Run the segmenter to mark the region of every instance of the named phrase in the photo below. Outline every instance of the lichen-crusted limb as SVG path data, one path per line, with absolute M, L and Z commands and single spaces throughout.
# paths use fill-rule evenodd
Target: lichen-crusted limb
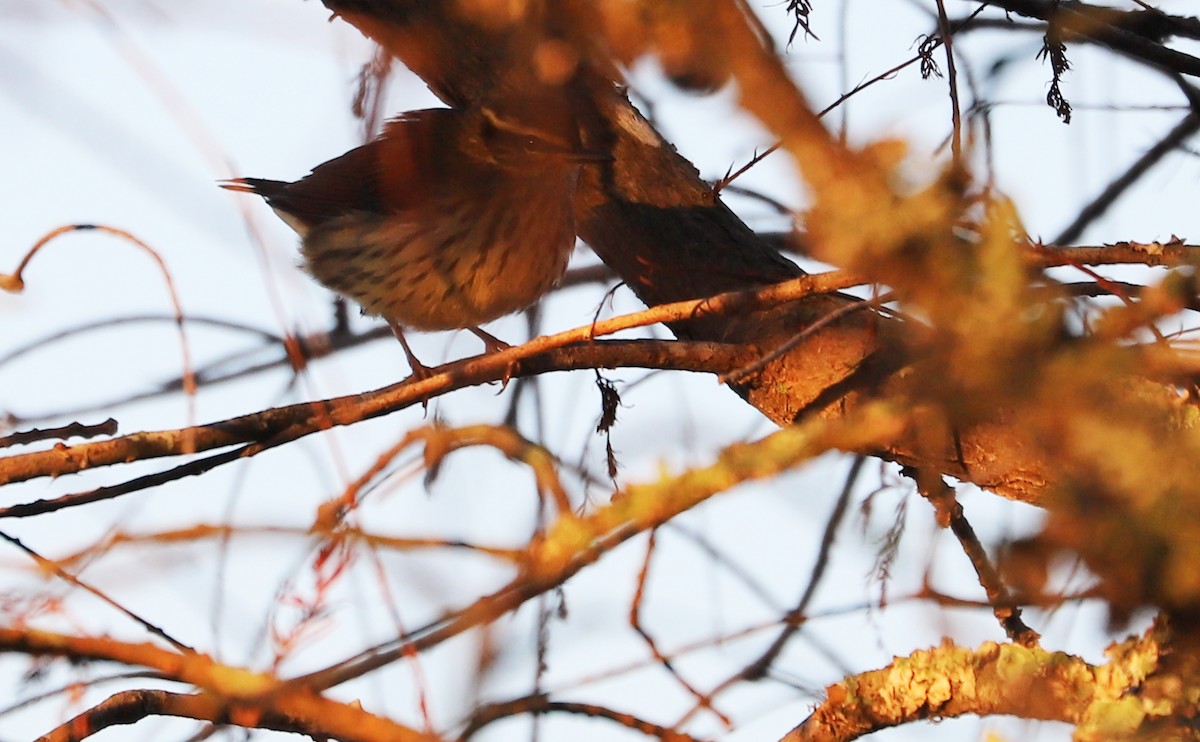
M 958 717 L 966 714 L 1019 716 L 1024 719 L 1067 722 L 1076 725 L 1075 740 L 1128 739 L 1148 722 L 1169 717 L 1184 699 L 1168 700 L 1146 689 L 1172 686 L 1172 678 L 1154 675 L 1159 669 L 1161 631 L 1159 627 L 1108 649 L 1109 662 L 1096 667 L 1066 653 L 989 642 L 974 650 L 949 644 L 896 659 L 886 667 L 852 676 L 827 688 L 825 702 L 802 723 L 782 738 L 781 742 L 845 742 L 885 728 L 921 720 Z

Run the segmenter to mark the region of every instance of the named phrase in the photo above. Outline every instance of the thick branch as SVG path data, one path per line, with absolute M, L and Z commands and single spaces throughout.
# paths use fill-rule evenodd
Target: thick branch
M 882 729 L 916 721 L 974 714 L 982 716 L 1011 715 L 1026 719 L 1062 721 L 1080 726 L 1076 739 L 1126 738 L 1149 716 L 1136 696 L 1156 668 L 1159 651 L 1155 636 L 1130 640 L 1109 655 L 1114 658 L 1107 666 L 1095 667 L 1074 656 L 1034 648 L 986 643 L 977 650 L 948 645 L 898 658 L 888 667 L 854 676 L 827 688 L 827 699 L 809 718 L 782 738 L 782 742 L 846 742 Z M 1155 710 L 1155 715 L 1168 715 L 1165 703 Z
M 19 652 L 31 656 L 110 661 L 156 669 L 166 678 L 192 685 L 205 691 L 201 695 L 176 697 L 174 703 L 184 703 L 180 698 L 190 698 L 187 704 L 196 717 L 215 721 L 223 716 L 228 722 L 254 728 L 263 719 L 265 728 L 283 728 L 342 740 L 368 742 L 384 739 L 408 742 L 437 742 L 435 738 L 366 712 L 361 707 L 329 700 L 306 688 L 288 687 L 273 676 L 221 664 L 202 654 L 172 652 L 151 644 L 122 642 L 111 638 L 79 637 L 35 630 L 0 628 L 0 652 Z M 153 713 L 153 708 L 129 704 L 139 700 L 135 697 L 117 701 L 112 708 L 100 707 L 76 720 L 82 727 L 70 727 L 52 733 L 49 739 L 82 739 L 94 732 L 98 723 L 114 724 L 133 723 L 139 713 Z

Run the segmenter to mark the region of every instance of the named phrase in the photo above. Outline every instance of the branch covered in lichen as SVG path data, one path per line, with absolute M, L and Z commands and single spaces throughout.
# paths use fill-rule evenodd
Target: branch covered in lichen
M 956 717 L 964 715 L 1011 715 L 1033 720 L 1059 721 L 1077 725 L 1076 740 L 1129 739 L 1140 727 L 1177 712 L 1177 703 L 1142 693 L 1148 682 L 1164 684 L 1154 676 L 1159 667 L 1161 631 L 1153 630 L 1109 648 L 1110 662 L 1096 667 L 1068 654 L 1010 644 L 986 643 L 975 650 L 947 644 L 899 658 L 885 668 L 855 675 L 827 688 L 825 702 L 807 719 L 783 738 L 782 742 L 845 742 L 882 729 L 916 721 Z

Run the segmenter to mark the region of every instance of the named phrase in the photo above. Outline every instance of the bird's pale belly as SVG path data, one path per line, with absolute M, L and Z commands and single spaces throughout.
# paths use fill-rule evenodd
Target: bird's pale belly
M 307 233 L 302 246 L 306 269 L 326 287 L 359 303 L 366 314 L 379 316 L 399 326 L 428 331 L 454 329 L 476 326 L 530 306 L 557 283 L 565 271 L 575 240 L 571 218 L 539 220 L 535 223 L 557 225 L 555 231 L 529 230 L 517 214 L 511 214 L 496 224 L 486 225 L 478 219 L 443 220 L 437 230 L 378 215 L 356 214 L 329 221 Z M 463 245 L 483 246 L 464 250 Z

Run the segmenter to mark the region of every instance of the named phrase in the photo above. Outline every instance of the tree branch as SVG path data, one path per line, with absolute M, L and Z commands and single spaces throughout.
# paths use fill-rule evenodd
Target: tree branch
M 1114 739 L 1132 733 L 1150 712 L 1136 699 L 1148 677 L 1156 671 L 1159 657 L 1158 638 L 1153 631 L 1145 637 L 1132 639 L 1110 650 L 1110 664 L 1095 667 L 1072 655 L 1009 644 L 985 643 L 976 651 L 947 644 L 897 659 L 887 667 L 853 676 L 826 688 L 827 699 L 810 717 L 782 738 L 782 742 L 846 742 L 882 729 L 924 719 L 953 718 L 968 714 L 984 716 L 1011 715 L 1026 719 L 1061 721 L 1078 725 L 1076 739 Z M 1152 710 L 1155 717 L 1169 716 L 1166 702 Z

